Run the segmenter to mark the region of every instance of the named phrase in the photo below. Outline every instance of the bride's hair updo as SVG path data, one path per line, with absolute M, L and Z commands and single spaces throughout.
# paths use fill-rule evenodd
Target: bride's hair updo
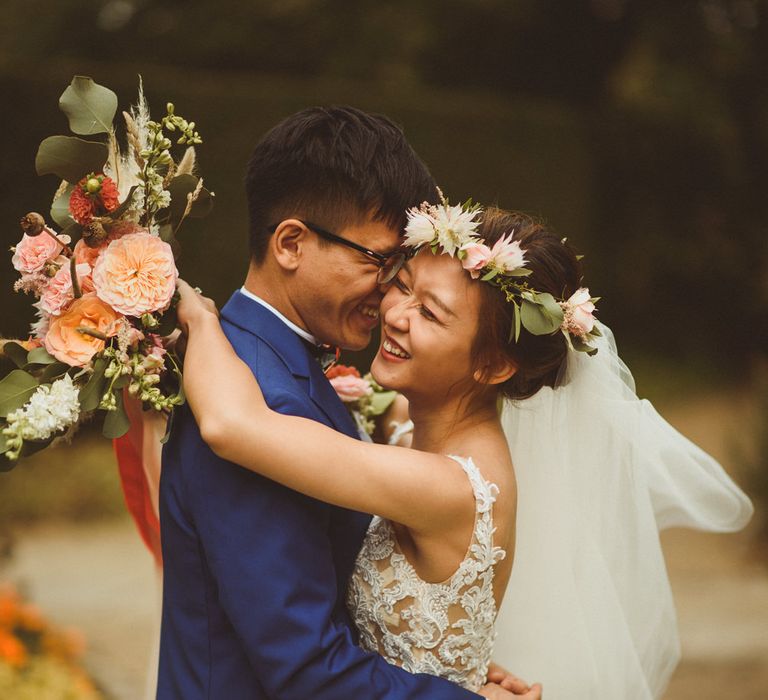
M 554 386 L 568 351 L 565 337 L 558 331 L 551 335 L 534 335 L 522 328 L 517 342 L 510 340 L 510 333 L 514 334 L 514 318 L 513 305 L 505 300 L 503 293 L 493 284 L 480 284 L 482 297 L 478 331 L 473 347 L 476 369 L 482 370 L 495 366 L 500 359 L 510 361 L 518 368 L 514 375 L 498 387 L 501 396 L 512 399 L 524 399 L 532 396 L 544 386 Z M 514 232 L 513 240 L 518 241 L 525 255 L 525 267 L 532 272 L 525 280 L 539 292 L 548 292 L 556 298 L 567 299 L 580 287 L 581 267 L 574 249 L 540 222 L 525 214 L 489 207 L 483 211 L 477 235 L 490 247 L 504 235 Z

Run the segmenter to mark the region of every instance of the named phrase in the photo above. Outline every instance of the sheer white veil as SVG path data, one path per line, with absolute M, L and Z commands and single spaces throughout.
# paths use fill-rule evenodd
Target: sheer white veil
M 661 529 L 677 525 L 726 533 L 742 528 L 753 514 L 751 502 L 714 460 L 663 420 L 648 401 L 637 398 L 631 373 L 618 356 L 612 332 L 602 323 L 597 355 L 570 351 L 564 374 L 556 389 L 544 388 L 529 400 L 506 402 L 502 419 L 518 481 L 517 539 L 513 571 L 498 618 L 494 660 L 530 682 L 542 682 L 547 700 L 593 700 L 597 698 L 647 700 L 661 696 L 680 657 L 675 611 L 658 534 Z

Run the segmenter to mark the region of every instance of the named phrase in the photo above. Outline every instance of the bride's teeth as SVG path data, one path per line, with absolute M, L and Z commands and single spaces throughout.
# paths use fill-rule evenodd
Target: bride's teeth
M 394 355 L 405 359 L 409 359 L 410 355 L 405 352 L 398 347 L 395 346 L 387 340 L 383 340 L 383 346 L 386 351 Z

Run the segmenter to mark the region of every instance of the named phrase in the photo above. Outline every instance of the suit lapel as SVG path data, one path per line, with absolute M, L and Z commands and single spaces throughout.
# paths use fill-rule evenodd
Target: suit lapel
M 302 379 L 307 383 L 308 393 L 311 400 L 337 430 L 352 437 L 357 437 L 357 432 L 351 417 L 331 385 L 323 373 L 319 363 L 309 352 L 300 337 L 267 308 L 237 291 L 232 296 L 222 310 L 221 315 L 224 320 L 254 335 L 270 346 L 295 377 Z

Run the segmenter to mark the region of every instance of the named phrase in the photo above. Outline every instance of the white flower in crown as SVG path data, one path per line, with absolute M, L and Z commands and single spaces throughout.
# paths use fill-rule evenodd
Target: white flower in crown
M 475 219 L 481 212 L 480 208 L 466 209 L 461 205 L 451 206 L 444 204 L 436 208 L 436 229 L 438 242 L 445 253 L 453 257 L 457 250 L 473 240 L 480 222 Z
M 404 244 L 415 248 L 432 242 L 436 235 L 436 226 L 435 213 L 436 207 L 425 202 L 418 208 L 412 208 L 407 211 L 407 223 L 405 229 L 405 235 Z

